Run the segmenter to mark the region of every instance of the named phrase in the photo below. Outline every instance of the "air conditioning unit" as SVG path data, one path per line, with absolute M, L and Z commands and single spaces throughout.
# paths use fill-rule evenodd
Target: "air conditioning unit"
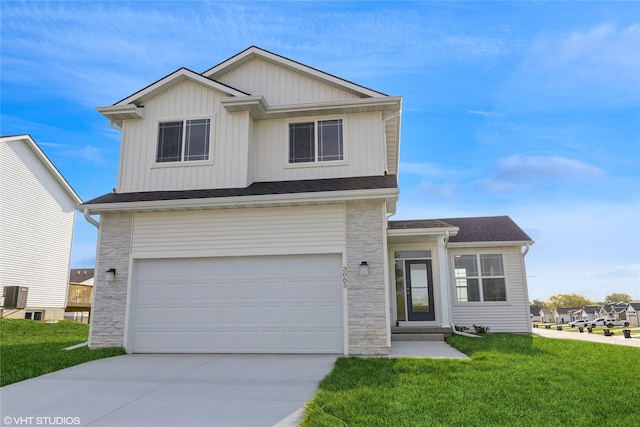
M 4 286 L 4 308 L 17 309 L 21 309 L 26 308 L 27 304 L 28 291 L 28 287 L 18 286 Z

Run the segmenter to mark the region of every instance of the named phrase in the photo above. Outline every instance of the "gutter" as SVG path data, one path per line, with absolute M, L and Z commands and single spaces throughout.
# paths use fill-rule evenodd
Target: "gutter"
M 83 212 L 84 213 L 84 217 L 86 220 L 97 228 L 100 228 L 100 222 L 96 220 L 90 216 L 89 209 L 85 208 Z
M 445 252 L 447 256 L 446 288 L 448 297 L 447 302 L 449 306 L 449 317 L 448 322 L 453 334 L 459 335 L 472 338 L 484 338 L 480 336 L 460 331 L 458 331 L 452 321 L 452 317 L 451 315 L 452 311 L 452 307 L 449 289 L 450 280 L 448 274 L 449 261 L 448 256 L 448 249 L 449 245 L 450 231 L 445 229 L 444 244 Z M 457 235 L 457 229 L 455 233 Z

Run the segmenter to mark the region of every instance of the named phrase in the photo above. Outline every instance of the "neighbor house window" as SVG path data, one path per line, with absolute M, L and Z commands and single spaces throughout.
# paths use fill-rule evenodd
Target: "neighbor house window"
M 339 161 L 344 159 L 343 150 L 343 123 L 342 119 L 336 119 L 334 120 L 328 120 L 289 124 L 289 163 L 301 163 L 335 161 Z
M 502 254 L 473 254 L 471 255 L 460 255 L 454 257 L 455 268 L 455 278 L 457 301 L 462 302 L 501 301 L 506 301 L 506 285 Z
M 28 311 L 26 312 L 25 313 L 25 319 L 29 320 L 33 320 L 42 321 L 44 318 L 44 312 L 42 311 Z
M 210 137 L 211 123 L 210 119 L 196 119 L 194 120 L 189 120 L 166 122 L 159 123 L 157 152 L 156 159 L 157 162 L 171 162 L 209 160 Z

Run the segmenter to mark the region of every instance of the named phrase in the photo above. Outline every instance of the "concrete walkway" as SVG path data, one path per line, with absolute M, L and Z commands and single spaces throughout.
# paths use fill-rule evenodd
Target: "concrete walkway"
M 577 332 L 561 331 L 551 329 L 537 328 L 533 328 L 533 335 L 550 338 L 567 339 L 587 341 L 610 344 L 623 345 L 627 346 L 640 347 L 640 339 L 635 338 L 625 339 L 621 331 L 616 331 L 614 336 L 609 336 L 609 337 L 597 334 L 581 333 Z
M 450 359 L 471 360 L 468 356 L 443 341 L 392 341 L 389 358 L 407 357 L 418 358 L 436 358 L 440 359 L 445 358 Z
M 333 368 L 338 355 L 298 355 L 132 354 L 97 360 L 0 388 L 0 406 L 4 425 L 73 425 L 102 427 L 107 426 L 295 426 L 302 412 L 301 408 L 314 394 L 319 383 Z

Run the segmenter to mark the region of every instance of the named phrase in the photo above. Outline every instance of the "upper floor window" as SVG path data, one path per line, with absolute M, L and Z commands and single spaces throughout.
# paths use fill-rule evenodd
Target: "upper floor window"
M 208 160 L 209 156 L 211 119 L 200 119 L 166 122 L 159 123 L 157 153 L 156 158 L 156 162 L 172 162 L 189 161 Z
M 462 302 L 501 301 L 506 301 L 506 284 L 502 254 L 473 254 L 471 255 L 460 255 L 454 257 L 455 267 L 455 278 L 457 301 Z
M 301 123 L 293 123 L 289 124 L 289 163 L 323 162 L 328 161 L 339 161 L 344 159 L 343 148 L 343 123 L 342 119 L 335 119 L 333 120 L 323 120 Z

